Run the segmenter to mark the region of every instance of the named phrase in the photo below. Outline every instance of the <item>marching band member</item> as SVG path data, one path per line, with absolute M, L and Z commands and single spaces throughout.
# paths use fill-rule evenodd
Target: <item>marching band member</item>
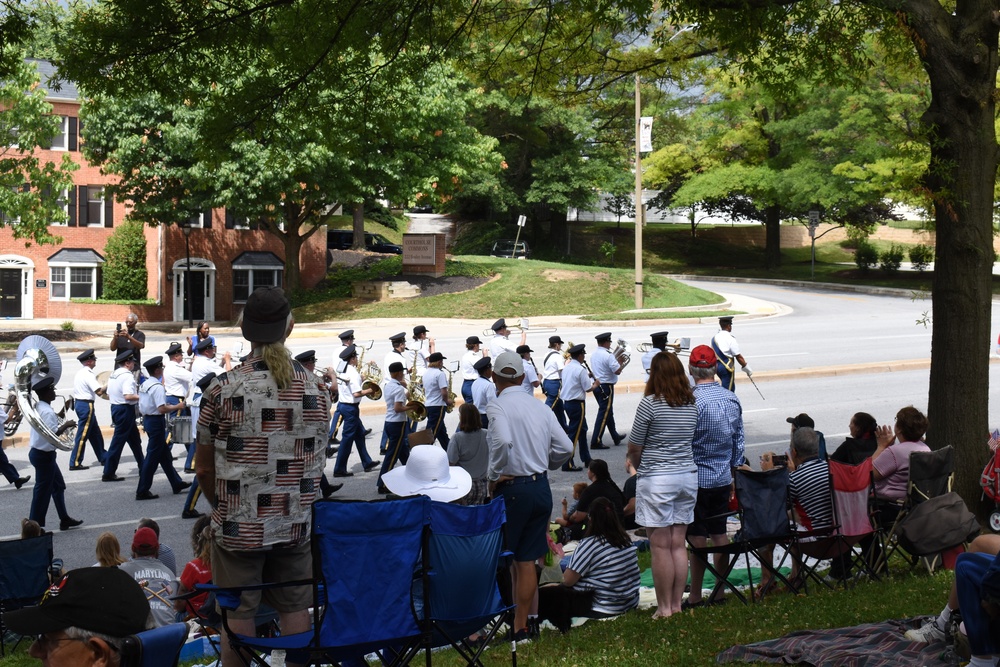
M 574 455 L 561 466 L 563 471 L 580 471 L 580 467 L 575 465 L 574 456 L 579 446 L 581 459 L 585 466 L 589 465 L 591 457 L 587 444 L 587 426 L 585 412 L 585 401 L 586 393 L 594 391 L 600 384 L 592 378 L 586 368 L 582 365 L 585 359 L 585 345 L 577 344 L 569 349 L 570 359 L 562 370 L 562 385 L 560 395 L 564 404 L 567 420 L 567 435 L 574 445 Z
M 368 454 L 365 445 L 365 428 L 360 419 L 359 412 L 359 403 L 362 398 L 372 393 L 372 389 L 363 389 L 360 375 L 356 369 L 358 357 L 355 346 L 351 344 L 341 355 L 342 362 L 347 362 L 347 365 L 338 370 L 338 381 L 341 386 L 337 411 L 341 416 L 344 427 L 343 440 L 337 455 L 334 470 L 334 477 L 349 477 L 354 475 L 347 470 L 347 463 L 352 447 L 356 446 L 365 472 L 373 470 L 381 465 L 381 461 L 373 461 Z
M 507 351 L 516 352 L 516 345 L 508 339 L 510 332 L 503 317 L 493 324 L 492 329 L 495 334 L 490 343 L 490 354 L 494 359 L 503 351 Z M 521 334 L 520 345 L 526 345 L 527 332 L 522 329 Z
M 474 382 L 472 388 L 473 402 L 479 411 L 483 429 L 488 429 L 487 407 L 490 401 L 496 398 L 496 389 L 491 379 L 492 375 L 492 365 L 491 358 L 484 356 L 475 363 L 474 367 L 479 375 Z
M 594 395 L 598 403 L 598 411 L 595 421 L 595 427 L 590 446 L 591 450 L 608 448 L 601 442 L 606 427 L 610 434 L 615 446 L 619 446 L 624 438 L 618 434 L 615 425 L 613 409 L 614 395 L 614 388 L 624 367 L 613 355 L 610 349 L 612 336 L 609 331 L 596 336 L 597 348 L 591 358 L 591 366 L 594 377 L 600 384 L 600 391 L 595 391 Z
M 136 359 L 132 349 L 127 349 L 117 354 L 116 363 L 120 365 L 111 375 L 108 385 L 108 394 L 111 404 L 111 409 L 114 431 L 105 461 L 102 481 L 107 482 L 124 481 L 124 477 L 117 476 L 117 470 L 124 445 L 128 444 L 140 469 L 144 459 L 141 444 L 141 439 L 136 422 L 136 407 L 139 398 L 134 374 Z
M 472 386 L 479 373 L 475 370 L 474 365 L 478 360 L 488 355 L 488 351 L 481 351 L 482 342 L 478 336 L 471 336 L 466 339 L 466 352 L 462 357 L 460 363 L 460 371 L 462 375 L 463 381 L 461 392 L 463 399 L 466 403 L 473 403 L 472 390 Z
M 528 345 L 521 345 L 516 348 L 516 352 L 522 359 L 525 363 L 522 364 L 524 368 L 524 373 L 521 386 L 529 395 L 533 395 L 534 391 L 540 384 L 537 370 L 531 357 L 532 351 Z
M 562 353 L 563 340 L 557 334 L 549 338 L 548 351 L 543 361 L 542 378 L 542 388 L 546 398 L 545 402 L 552 410 L 562 428 L 566 431 L 567 427 L 566 416 L 563 401 L 560 397 L 560 390 L 562 383 L 562 372 L 565 365 L 565 360 Z
M 422 377 L 425 371 L 428 366 L 429 356 L 435 352 L 435 343 L 434 339 L 428 337 L 429 330 L 424 325 L 419 325 L 413 328 L 413 339 L 415 343 L 415 347 L 411 352 L 412 357 L 410 365 L 412 368 L 415 364 L 417 376 Z
M 95 404 L 97 396 L 106 397 L 106 390 L 97 379 L 94 369 L 96 365 L 96 355 L 93 349 L 89 349 L 76 356 L 82 365 L 74 377 L 74 389 L 73 394 L 78 427 L 74 447 L 71 453 L 69 471 L 85 470 L 90 467 L 83 464 L 86 442 L 90 442 L 99 463 L 103 464 L 106 456 L 104 438 L 96 419 Z
M 74 519 L 68 514 L 64 495 L 66 486 L 56 462 L 57 452 L 55 447 L 40 433 L 32 426 L 30 440 L 29 460 L 35 470 L 35 482 L 29 517 L 41 527 L 45 527 L 49 501 L 53 501 L 60 520 L 60 530 L 65 531 L 83 524 L 82 520 Z M 53 433 L 59 428 L 58 418 L 51 406 L 51 402 L 56 399 L 54 378 L 47 376 L 35 382 L 32 388 L 38 399 L 35 407 L 39 418 Z M 135 422 L 132 416 L 133 428 Z
M 389 491 L 382 481 L 383 476 L 394 467 L 397 461 L 403 464 L 407 462 L 409 454 L 409 448 L 406 425 L 406 413 L 409 408 L 405 376 L 405 366 L 400 362 L 394 362 L 386 369 L 390 377 L 383 390 L 383 396 L 386 406 L 386 415 L 383 429 L 387 436 L 387 449 L 377 482 L 377 493 L 386 495 Z
M 668 331 L 664 331 L 651 334 L 651 347 L 648 351 L 644 353 L 641 359 L 642 366 L 647 376 L 649 375 L 653 357 L 658 353 L 666 350 L 668 335 Z
M 426 430 L 430 430 L 434 433 L 434 437 L 446 451 L 449 443 L 449 437 L 444 422 L 444 417 L 447 407 L 454 404 L 448 394 L 448 380 L 447 375 L 443 369 L 443 362 L 446 357 L 439 352 L 435 352 L 429 356 L 428 361 L 429 365 L 424 373 L 423 384 L 425 395 L 425 405 L 427 416 L 427 425 Z
M 724 316 L 719 318 L 720 331 L 712 338 L 712 347 L 717 357 L 717 377 L 721 386 L 735 392 L 735 362 L 739 363 L 743 371 L 747 374 L 748 378 L 752 377 L 752 370 L 740 353 L 739 345 L 732 331 L 733 316 Z
M 192 372 L 184 365 L 182 347 L 180 343 L 172 342 L 165 353 L 167 360 L 164 365 L 163 376 L 163 385 L 166 396 L 166 405 L 177 405 L 188 400 L 191 393 L 192 381 Z M 190 466 L 194 456 L 193 427 L 192 429 L 192 442 L 184 443 L 178 443 L 185 446 L 187 451 L 184 472 L 192 474 L 196 471 Z M 183 410 L 177 413 L 178 416 L 191 416 L 191 411 L 187 405 Z M 170 444 L 178 444 L 171 440 Z M 192 419 L 192 428 L 195 423 Z
M 143 427 L 148 437 L 146 455 L 140 470 L 139 480 L 135 496 L 136 500 L 148 500 L 160 497 L 150 491 L 157 467 L 161 467 L 175 495 L 191 487 L 191 483 L 183 481 L 174 468 L 167 441 L 166 425 L 166 414 L 183 410 L 185 406 L 182 402 L 171 405 L 166 402 L 166 393 L 162 381 L 164 369 L 162 357 L 156 356 L 143 363 L 148 375 L 139 390 L 139 410 L 143 417 Z

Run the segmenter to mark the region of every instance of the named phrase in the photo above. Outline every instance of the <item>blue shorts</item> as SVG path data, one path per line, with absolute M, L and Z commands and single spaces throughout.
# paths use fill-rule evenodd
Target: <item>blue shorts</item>
M 515 562 L 531 562 L 543 556 L 549 551 L 546 537 L 552 509 L 552 497 L 547 477 L 523 483 L 514 483 L 508 482 L 498 486 L 497 491 L 501 492 L 505 500 L 507 548 L 513 553 Z

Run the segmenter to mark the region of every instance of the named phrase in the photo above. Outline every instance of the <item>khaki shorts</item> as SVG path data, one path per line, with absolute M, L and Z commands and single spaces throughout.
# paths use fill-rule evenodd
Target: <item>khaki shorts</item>
M 264 551 L 233 551 L 220 548 L 216 543 L 212 545 L 211 564 L 214 584 L 221 587 L 235 587 L 313 579 L 311 546 L 308 542 L 295 547 L 277 547 Z M 311 586 L 279 587 L 263 591 L 257 590 L 242 592 L 240 607 L 235 611 L 229 612 L 229 616 L 236 619 L 250 619 L 254 617 L 262 599 L 281 614 L 308 609 L 313 604 Z

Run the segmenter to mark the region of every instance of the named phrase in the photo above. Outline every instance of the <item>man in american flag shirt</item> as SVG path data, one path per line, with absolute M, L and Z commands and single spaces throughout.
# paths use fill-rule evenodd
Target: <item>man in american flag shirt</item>
M 243 364 L 213 381 L 204 393 L 198 423 L 196 469 L 201 488 L 213 507 L 212 521 L 215 537 L 212 552 L 213 574 L 216 585 L 232 587 L 310 579 L 313 574 L 309 540 L 311 504 L 315 501 L 325 460 L 329 409 L 329 393 L 313 374 L 292 358 L 283 344 L 294 323 L 287 298 L 280 288 L 259 288 L 249 297 L 241 320 L 244 337 L 251 342 L 252 352 Z M 231 627 L 236 633 L 253 634 L 255 612 L 262 599 L 277 610 L 283 635 L 309 630 L 308 606 L 313 602 L 309 587 L 285 587 L 264 591 L 244 591 L 239 609 L 229 615 Z M 222 667 L 236 667 L 241 662 L 223 638 Z

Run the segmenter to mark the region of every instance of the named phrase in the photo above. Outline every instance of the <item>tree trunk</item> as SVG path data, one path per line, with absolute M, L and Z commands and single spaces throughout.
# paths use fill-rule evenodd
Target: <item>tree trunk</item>
M 353 239 L 352 250 L 365 250 L 364 215 L 364 202 L 359 202 L 354 204 L 352 211 L 353 231 Z
M 299 235 L 301 221 L 297 219 L 285 219 L 286 229 L 281 235 L 284 246 L 285 256 L 285 288 L 290 293 L 301 290 L 300 253 L 305 239 Z
M 955 446 L 956 488 L 969 507 L 984 519 L 978 478 L 987 456 L 990 340 L 993 250 L 992 212 L 997 165 L 997 145 L 995 131 L 995 93 L 998 62 L 998 29 L 990 19 L 990 2 L 969 3 L 955 15 L 910 12 L 909 17 L 920 56 L 929 75 L 932 98 L 923 120 L 930 130 L 931 161 L 926 183 L 934 198 L 937 239 L 933 288 L 933 328 L 928 410 L 930 429 L 926 440 L 931 447 Z
M 766 232 L 765 251 L 765 267 L 769 269 L 778 268 L 781 264 L 780 214 L 780 207 L 775 204 L 764 209 L 764 223 Z
M 696 238 L 696 228 L 697 224 L 696 219 L 696 207 L 692 206 L 689 213 L 689 219 L 691 232 L 691 236 L 692 240 Z

